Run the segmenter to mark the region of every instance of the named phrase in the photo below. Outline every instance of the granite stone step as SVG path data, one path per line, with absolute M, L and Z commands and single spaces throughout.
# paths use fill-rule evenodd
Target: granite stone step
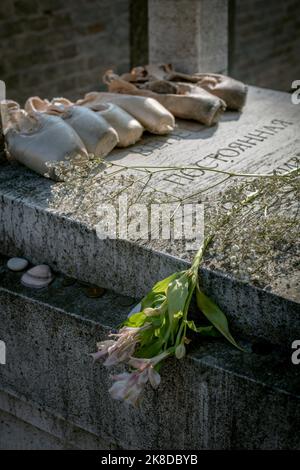
M 11 433 L 18 432 L 25 447 L 32 445 L 24 437 L 39 436 L 45 447 L 54 445 L 58 448 L 189 449 L 292 449 L 300 447 L 298 428 L 300 416 L 299 368 L 292 364 L 290 356 L 274 346 L 262 350 L 257 343 L 243 342 L 255 352 L 242 353 L 220 339 L 196 342 L 187 357 L 181 361 L 169 360 L 162 369 L 162 382 L 158 390 L 147 389 L 141 406 L 137 409 L 111 399 L 107 391 L 111 382 L 109 371 L 100 364 L 93 364 L 88 354 L 95 350 L 95 342 L 102 339 L 125 318 L 135 300 L 109 291 L 99 299 L 87 298 L 84 293 L 85 286 L 77 282 L 69 287 L 63 287 L 63 275 L 56 273 L 56 280 L 46 289 L 35 291 L 20 285 L 20 273 L 10 272 L 6 266 L 7 257 L 0 257 L 0 338 L 5 341 L 7 349 L 7 364 L 0 366 L 0 424 L 9 423 Z

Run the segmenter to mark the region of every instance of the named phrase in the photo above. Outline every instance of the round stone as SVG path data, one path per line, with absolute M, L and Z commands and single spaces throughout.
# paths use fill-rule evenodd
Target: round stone
M 22 275 L 21 282 L 25 287 L 40 289 L 46 287 L 52 282 L 53 276 L 50 267 L 46 265 L 39 265 L 32 268 Z
M 29 264 L 27 260 L 22 258 L 15 257 L 10 259 L 9 259 L 7 263 L 7 266 L 10 270 L 15 271 L 15 272 L 24 270 L 28 265 Z

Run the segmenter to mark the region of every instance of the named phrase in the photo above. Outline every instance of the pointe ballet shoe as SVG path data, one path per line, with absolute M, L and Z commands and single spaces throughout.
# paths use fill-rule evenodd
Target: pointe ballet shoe
M 183 119 L 192 119 L 209 126 L 216 123 L 226 108 L 225 102 L 219 98 L 202 89 L 197 93 L 179 94 L 168 94 L 159 93 L 143 88 L 138 88 L 135 84 L 127 82 L 110 71 L 107 71 L 103 80 L 108 86 L 109 92 L 124 93 L 135 95 L 152 97 L 160 103 L 176 117 Z
M 1 118 L 2 129 L 3 135 L 5 135 L 10 127 L 12 127 L 13 123 L 14 115 L 16 118 L 19 113 L 20 115 L 21 110 L 20 105 L 16 102 L 12 100 L 2 100 L 0 104 Z
M 68 124 L 58 117 L 40 113 L 33 113 L 30 115 L 23 110 L 12 111 L 11 124 L 8 129 L 5 136 L 8 152 L 19 162 L 43 176 L 54 178 L 53 164 L 70 160 L 80 157 L 88 160 L 87 150 L 78 135 Z
M 118 139 L 117 147 L 126 147 L 132 145 L 139 140 L 144 130 L 140 123 L 124 110 L 118 106 L 108 103 L 110 104 L 104 104 L 100 107 L 98 107 L 98 111 L 96 113 L 104 119 L 117 132 L 119 141 Z M 51 102 L 55 106 L 60 105 L 71 106 L 75 104 L 64 98 L 53 98 Z
M 171 64 L 147 64 L 149 65 L 135 67 L 128 73 L 122 74 L 120 78 L 133 83 L 144 83 L 150 81 L 154 81 L 165 80 L 166 74 L 171 73 L 169 72 L 173 71 Z
M 118 93 L 92 92 L 85 95 L 84 99 L 76 101 L 78 105 L 84 106 L 97 111 L 101 105 L 105 104 L 112 103 L 120 107 L 135 118 L 148 131 L 155 134 L 166 134 L 172 131 L 175 126 L 175 120 L 171 113 L 166 109 L 156 100 L 142 96 L 125 95 Z
M 241 110 L 244 106 L 246 101 L 248 88 L 244 83 L 224 75 L 213 73 L 204 73 L 186 74 L 171 70 L 169 66 L 169 73 L 165 73 L 164 79 L 174 82 L 190 82 L 216 96 L 223 100 L 226 104 L 228 109 L 235 110 Z
M 119 140 L 116 131 L 108 124 L 104 118 L 88 109 L 73 105 L 72 102 L 64 98 L 55 98 L 50 102 L 47 100 L 42 100 L 38 97 L 33 97 L 28 99 L 25 104 L 25 108 L 28 112 L 37 111 L 57 116 L 61 118 L 75 130 L 83 142 L 88 152 L 98 157 L 102 158 L 106 157 L 117 144 Z
M 199 81 L 197 82 L 197 86 L 201 87 L 206 90 L 222 99 L 226 102 L 228 109 L 235 110 L 241 110 L 244 106 L 246 102 L 248 87 L 243 83 L 230 77 L 218 74 L 205 74 L 197 73 L 195 77 L 199 77 Z
M 206 73 L 198 72 L 191 74 L 182 73 L 172 69 L 170 64 L 151 64 L 141 68 L 132 69 L 131 77 L 136 79 L 141 76 L 146 80 L 150 81 L 155 79 L 158 80 L 165 80 L 173 82 L 189 82 L 207 91 L 213 95 L 225 101 L 227 108 L 230 109 L 240 111 L 244 106 L 246 101 L 248 89 L 247 85 L 226 75 L 222 75 L 217 73 Z
M 100 115 L 87 108 L 84 108 L 80 106 L 68 106 L 51 104 L 48 111 L 49 113 L 57 114 L 75 130 L 85 145 L 89 153 L 93 154 L 98 157 L 105 158 L 118 143 L 119 139 L 117 133 L 109 123 Z
M 71 106 L 75 104 L 71 101 L 63 97 L 54 97 L 51 101 L 51 105 L 56 105 Z
M 230 77 L 224 75 L 213 73 L 200 73 L 188 74 L 179 72 L 173 69 L 171 64 L 148 64 L 150 65 L 141 66 L 133 68 L 130 73 L 124 74 L 120 77 L 124 80 L 133 83 L 140 88 L 146 87 L 146 88 L 159 93 L 165 93 L 169 91 L 163 91 L 161 84 L 159 90 L 154 82 L 167 81 L 175 85 L 182 81 L 181 85 L 186 84 L 192 84 L 197 88 L 201 88 L 218 97 L 226 103 L 227 109 L 237 110 L 241 110 L 245 104 L 247 95 L 248 87 L 243 83 Z M 194 87 L 193 91 L 197 92 Z
M 128 114 L 125 110 L 114 104 L 109 103 L 107 104 L 98 105 L 96 114 L 101 116 L 114 128 L 117 133 L 119 138 L 118 147 L 127 147 L 137 142 L 141 137 L 144 130 L 142 126 L 132 115 Z
M 37 112 L 46 113 L 48 108 L 50 104 L 50 101 L 46 99 L 42 99 L 38 96 L 34 96 L 27 99 L 24 106 L 24 110 L 29 114 Z

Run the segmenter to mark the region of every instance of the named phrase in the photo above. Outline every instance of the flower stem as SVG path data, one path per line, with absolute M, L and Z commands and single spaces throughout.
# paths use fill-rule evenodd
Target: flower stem
M 195 256 L 192 264 L 191 269 L 192 274 L 197 276 L 200 264 L 202 260 L 204 254 L 207 247 L 212 241 L 215 235 L 211 234 L 205 238 L 204 241 L 197 252 Z

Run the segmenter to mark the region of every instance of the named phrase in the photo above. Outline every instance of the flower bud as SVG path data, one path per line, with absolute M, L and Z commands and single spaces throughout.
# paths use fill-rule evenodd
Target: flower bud
M 160 313 L 160 309 L 158 308 L 152 308 L 148 307 L 150 308 L 145 308 L 143 311 L 143 313 L 147 316 L 159 315 Z
M 184 345 L 183 344 L 179 344 L 176 349 L 175 351 L 175 355 L 177 359 L 181 359 L 185 356 L 186 352 L 186 349 Z

